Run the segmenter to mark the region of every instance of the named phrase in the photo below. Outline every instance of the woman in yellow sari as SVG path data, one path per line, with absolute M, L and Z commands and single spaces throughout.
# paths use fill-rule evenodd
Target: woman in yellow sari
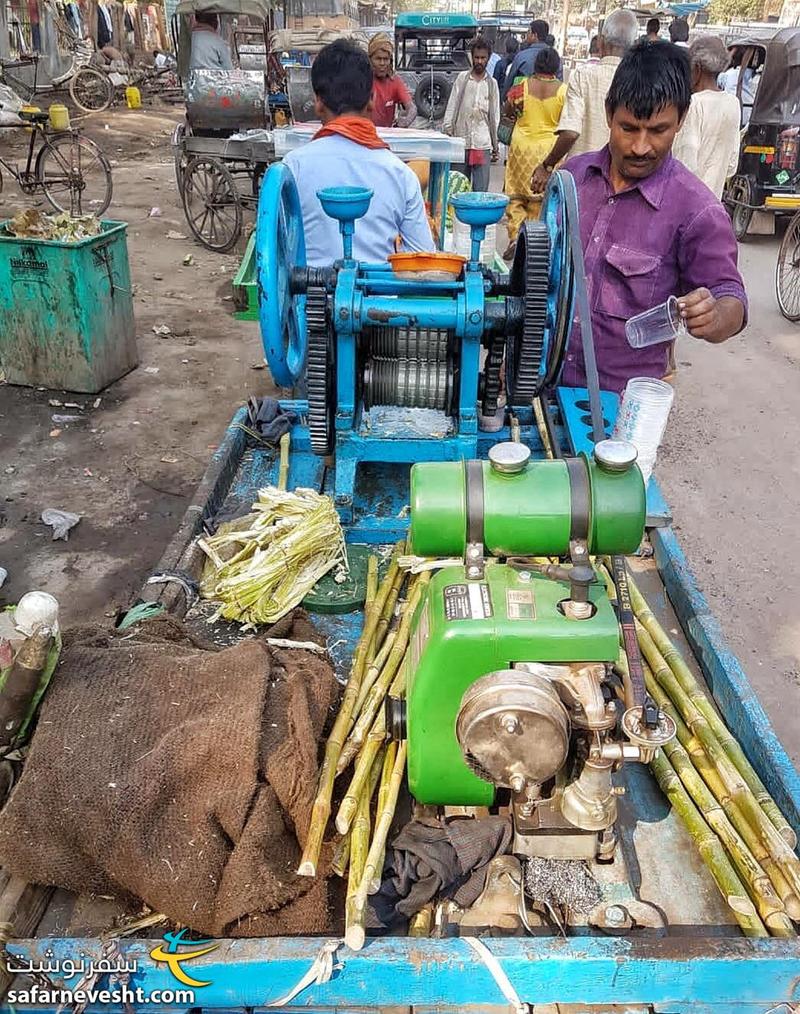
M 509 242 L 504 258 L 509 259 L 513 256 L 519 229 L 526 218 L 535 219 L 539 217 L 542 194 L 532 194 L 531 177 L 534 169 L 551 150 L 564 102 L 567 87 L 556 78 L 560 58 L 554 49 L 548 48 L 539 52 L 536 58 L 532 75 L 509 90 L 503 114 L 516 119 L 509 150 L 504 189 L 509 198 L 506 214 Z

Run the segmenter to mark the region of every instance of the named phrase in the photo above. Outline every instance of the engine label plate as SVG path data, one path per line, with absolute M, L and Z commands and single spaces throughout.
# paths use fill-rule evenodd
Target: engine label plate
M 446 586 L 443 591 L 445 619 L 449 621 L 460 620 L 478 620 L 490 618 L 493 614 L 491 599 L 488 584 L 480 582 L 473 582 L 468 584 L 458 584 Z
M 508 589 L 506 592 L 506 604 L 507 618 L 510 620 L 535 620 L 535 609 L 533 593 L 533 589 L 528 588 L 526 589 Z

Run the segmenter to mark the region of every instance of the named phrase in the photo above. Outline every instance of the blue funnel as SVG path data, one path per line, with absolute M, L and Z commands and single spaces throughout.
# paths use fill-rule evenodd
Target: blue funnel
M 480 245 L 485 237 L 486 226 L 499 222 L 510 199 L 505 195 L 486 192 L 466 192 L 451 197 L 450 202 L 459 221 L 471 227 L 471 250 L 470 267 L 476 269 L 480 255 Z
M 450 202 L 454 209 L 457 217 L 462 223 L 472 226 L 484 227 L 498 222 L 502 217 L 509 200 L 506 195 L 484 192 L 466 192 L 451 197 Z
M 352 239 L 354 232 L 354 222 L 365 215 L 368 209 L 374 192 L 370 189 L 359 187 L 344 186 L 326 188 L 316 192 L 326 214 L 330 217 L 339 221 L 340 229 L 343 239 L 344 261 L 352 261 Z

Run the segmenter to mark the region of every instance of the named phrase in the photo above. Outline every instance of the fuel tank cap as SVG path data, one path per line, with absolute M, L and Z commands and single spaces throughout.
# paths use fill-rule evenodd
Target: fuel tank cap
M 606 439 L 597 443 L 594 448 L 594 457 L 599 466 L 605 471 L 612 472 L 623 472 L 628 470 L 635 462 L 637 458 L 637 448 L 630 441 L 619 439 Z
M 494 445 L 489 449 L 488 456 L 492 470 L 505 474 L 516 474 L 522 472 L 530 460 L 531 454 L 530 448 L 520 442 L 506 441 Z

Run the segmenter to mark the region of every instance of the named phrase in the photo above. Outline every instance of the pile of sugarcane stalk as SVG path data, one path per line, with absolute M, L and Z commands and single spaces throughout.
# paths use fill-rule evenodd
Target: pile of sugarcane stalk
M 378 586 L 376 557 L 369 558 L 364 627 L 355 652 L 350 674 L 335 722 L 326 743 L 311 820 L 298 873 L 316 877 L 323 840 L 331 814 L 335 780 L 353 767 L 334 822 L 340 837 L 335 849 L 332 865 L 335 874 L 348 877 L 345 940 L 353 950 L 364 946 L 366 898 L 379 890 L 388 837 L 404 773 L 406 757 L 406 743 L 389 742 L 385 714 L 386 696 L 400 698 L 405 694 L 406 658 L 412 620 L 431 576 L 429 572 L 408 576 L 399 563 L 406 544 L 400 541 L 395 549 L 385 576 Z M 373 821 L 371 803 L 377 789 Z
M 800 860 L 795 853 L 796 836 L 682 656 L 659 623 L 632 578 L 628 578 L 647 690 L 661 709 L 676 722 L 677 738 L 657 752 L 651 767 L 658 784 L 685 825 L 745 936 L 796 936 L 792 923 L 800 921 Z M 622 651 L 618 668 L 624 680 L 628 680 L 627 661 Z M 602 571 L 610 596 L 616 595 L 609 571 Z

